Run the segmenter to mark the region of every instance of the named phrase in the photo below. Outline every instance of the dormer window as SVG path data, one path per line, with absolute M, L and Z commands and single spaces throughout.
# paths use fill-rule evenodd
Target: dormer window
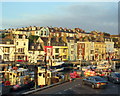
M 35 33 L 38 34 L 38 32 Z
M 26 36 L 24 34 L 23 39 L 26 39 Z
M 43 35 L 43 31 L 41 29 L 41 35 Z
M 53 32 L 53 30 L 50 31 Z
M 46 35 L 46 31 L 45 30 L 44 35 Z
M 10 41 L 5 42 L 8 44 L 10 44 Z
M 16 45 L 18 45 L 18 42 L 16 42 Z
M 24 47 L 26 45 L 24 41 Z
M 34 46 L 32 46 L 32 49 L 34 49 Z
M 41 49 L 39 45 L 38 48 L 39 49 Z
M 22 39 L 22 35 L 19 35 L 19 38 Z

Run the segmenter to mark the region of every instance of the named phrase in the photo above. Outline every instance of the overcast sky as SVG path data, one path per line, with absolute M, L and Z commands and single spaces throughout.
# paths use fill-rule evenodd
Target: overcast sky
M 17 28 L 31 26 L 48 26 L 68 28 L 73 28 L 77 27 L 81 28 L 86 31 L 91 31 L 95 30 L 112 34 L 118 34 L 118 3 L 116 2 L 18 2 L 3 2 L 2 5 L 2 28 Z

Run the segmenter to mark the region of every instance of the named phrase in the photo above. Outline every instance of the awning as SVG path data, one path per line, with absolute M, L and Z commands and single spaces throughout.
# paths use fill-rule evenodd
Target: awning
M 28 60 L 15 60 L 18 62 L 26 62 Z
M 112 59 L 112 61 L 120 61 L 120 59 Z

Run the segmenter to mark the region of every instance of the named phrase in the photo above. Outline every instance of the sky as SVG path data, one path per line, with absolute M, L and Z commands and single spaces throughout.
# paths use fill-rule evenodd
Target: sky
M 2 5 L 2 11 L 2 15 L 0 15 L 2 19 L 0 19 L 2 22 L 2 26 L 0 26 L 0 28 L 18 28 L 30 26 L 47 26 L 58 27 L 69 28 L 73 29 L 74 28 L 78 28 L 78 27 L 88 32 L 89 31 L 93 31 L 93 30 L 110 33 L 111 34 L 118 34 L 118 2 L 1 2 L 0 5 Z

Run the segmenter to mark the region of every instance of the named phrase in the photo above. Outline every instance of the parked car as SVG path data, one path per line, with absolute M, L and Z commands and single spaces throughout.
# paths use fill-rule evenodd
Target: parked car
M 110 81 L 114 83 L 120 83 L 120 73 L 118 72 L 114 72 L 112 73 L 108 76 L 107 77 L 108 81 Z
M 97 69 L 104 69 L 111 68 L 111 65 L 105 64 L 99 64 L 97 67 Z
M 27 84 L 19 85 L 18 84 L 13 86 L 10 90 L 10 92 L 17 92 L 25 90 L 29 90 L 29 89 L 34 87 L 35 86 L 35 82 L 33 81 L 28 82 Z
M 105 88 L 107 86 L 108 82 L 104 79 L 99 76 L 91 76 L 89 77 L 88 77 L 82 80 L 82 84 L 84 85 L 88 85 L 92 87 L 93 88 Z

